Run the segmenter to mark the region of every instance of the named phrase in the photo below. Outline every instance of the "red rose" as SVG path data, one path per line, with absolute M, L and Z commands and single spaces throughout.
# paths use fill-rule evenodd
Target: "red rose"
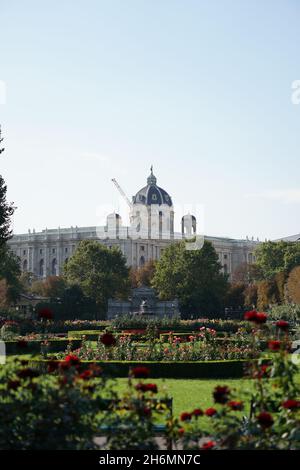
M 178 433 L 180 436 L 184 434 L 185 432 L 184 428 L 179 428 L 178 431 Z
M 45 307 L 38 310 L 38 317 L 41 319 L 46 319 L 50 320 L 53 319 L 53 313 L 51 309 L 47 307 Z
M 280 320 L 276 322 L 276 327 L 282 330 L 288 330 L 289 326 L 289 323 L 287 321 L 283 320 Z
M 266 323 L 267 319 L 267 314 L 262 312 L 258 312 L 256 316 L 256 318 L 255 323 L 260 324 Z
M 213 395 L 215 403 L 219 403 L 224 404 L 228 401 L 229 397 L 228 396 L 230 393 L 230 389 L 226 386 L 216 386 L 214 390 Z
M 146 378 L 149 376 L 150 372 L 148 368 L 143 366 L 138 366 L 134 368 L 133 368 L 131 372 L 132 376 L 135 378 Z
M 191 413 L 186 412 L 182 412 L 184 413 L 181 413 L 180 417 L 181 421 L 190 421 L 192 417 Z
M 22 369 L 17 373 L 18 377 L 23 378 L 34 378 L 39 376 L 39 373 L 36 371 L 30 368 L 26 368 Z
M 108 347 L 112 346 L 116 344 L 116 340 L 114 336 L 110 333 L 104 333 L 100 338 L 100 342 L 107 347 Z
M 282 343 L 278 340 L 273 340 L 268 342 L 268 348 L 273 351 L 277 351 L 280 350 L 281 344 Z
M 255 310 L 251 310 L 253 311 L 249 311 L 244 314 L 244 320 L 249 321 L 254 321 L 252 322 L 256 321 L 257 313 Z
M 300 401 L 298 400 L 292 399 L 288 399 L 282 403 L 282 407 L 286 409 L 293 410 L 300 408 Z
M 66 356 L 64 361 L 70 366 L 75 366 L 75 367 L 79 365 L 81 361 L 80 360 L 76 355 L 70 354 Z
M 245 313 L 244 318 L 245 320 L 253 322 L 257 324 L 261 324 L 266 323 L 267 319 L 267 315 L 263 312 L 258 312 L 255 310 L 251 311 L 249 311 Z
M 243 402 L 241 401 L 231 401 L 226 404 L 231 408 L 231 409 L 235 411 L 239 411 L 243 410 Z
M 203 411 L 202 410 L 198 408 L 199 409 L 194 409 L 192 413 L 193 416 L 198 417 L 203 415 Z
M 140 383 L 136 385 L 136 390 L 138 390 L 144 392 L 148 392 L 148 391 L 153 393 L 157 393 L 158 392 L 157 385 L 152 383 L 145 384 L 141 383 Z
M 263 428 L 267 428 L 272 426 L 274 422 L 272 415 L 268 412 L 264 412 L 266 411 L 262 412 L 257 416 L 257 419 L 259 423 Z
M 204 413 L 205 413 L 206 416 L 210 417 L 214 416 L 217 412 L 218 411 L 214 408 L 213 407 L 206 409 Z
M 216 443 L 213 441 L 209 441 L 205 443 L 204 443 L 201 448 L 203 450 L 209 450 L 215 447 Z

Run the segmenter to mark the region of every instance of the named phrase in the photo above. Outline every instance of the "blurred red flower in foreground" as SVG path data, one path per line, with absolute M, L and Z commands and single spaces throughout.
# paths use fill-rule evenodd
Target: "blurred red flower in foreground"
M 276 322 L 276 327 L 282 330 L 287 330 L 289 327 L 289 323 L 287 321 L 283 320 L 280 320 Z
M 257 417 L 257 419 L 259 423 L 263 428 L 267 428 L 272 426 L 274 422 L 272 415 L 268 412 L 262 411 Z
M 243 410 L 243 402 L 241 401 L 231 401 L 226 404 L 231 408 L 231 409 L 235 411 L 239 411 Z
M 245 313 L 244 318 L 245 320 L 253 322 L 257 324 L 261 324 L 266 323 L 267 319 L 267 314 L 263 312 L 258 312 L 254 310 L 253 311 L 249 311 Z
M 116 344 L 116 340 L 114 336 L 110 333 L 105 333 L 100 337 L 100 341 L 104 346 L 108 347 L 112 346 Z
M 286 409 L 293 410 L 300 408 L 300 400 L 290 399 L 288 399 L 282 403 L 282 407 Z
M 186 412 L 182 412 L 184 413 L 181 413 L 180 417 L 181 421 L 190 421 L 192 417 L 191 413 Z
M 273 351 L 277 351 L 280 350 L 281 344 L 282 343 L 278 340 L 273 340 L 268 342 L 268 348 Z
M 201 409 L 197 408 L 198 409 L 194 409 L 192 413 L 193 416 L 198 417 L 203 415 L 203 411 Z
M 136 390 L 144 392 L 148 392 L 148 391 L 153 393 L 157 393 L 158 392 L 157 385 L 153 383 L 143 384 L 144 383 L 140 383 L 136 385 Z
M 228 400 L 229 399 L 228 395 L 230 394 L 230 389 L 226 386 L 216 386 L 213 393 L 214 401 L 217 403 L 225 404 Z
M 79 365 L 81 361 L 80 360 L 76 355 L 70 354 L 66 356 L 64 362 L 70 366 L 77 366 Z
M 214 416 L 217 412 L 218 411 L 214 408 L 212 407 L 207 409 L 206 409 L 204 413 L 205 415 L 210 417 Z
M 203 450 L 209 450 L 215 447 L 216 443 L 213 441 L 209 441 L 205 443 L 204 443 L 201 448 Z

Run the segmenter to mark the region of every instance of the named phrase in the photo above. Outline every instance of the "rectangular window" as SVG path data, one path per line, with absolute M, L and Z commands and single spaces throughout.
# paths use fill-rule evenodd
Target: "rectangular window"
M 40 254 L 43 254 L 43 250 L 41 248 L 40 250 Z
M 54 255 L 55 251 L 55 248 L 52 248 L 52 252 Z

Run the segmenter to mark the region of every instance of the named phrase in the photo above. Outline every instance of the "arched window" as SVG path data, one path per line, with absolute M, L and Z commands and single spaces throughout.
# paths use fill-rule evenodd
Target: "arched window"
M 57 261 L 55 257 L 52 261 L 51 268 L 51 274 L 55 276 L 57 275 Z
M 145 262 L 145 260 L 144 256 L 141 256 L 140 259 L 140 265 L 141 267 L 144 266 Z
M 42 277 L 44 277 L 44 259 L 41 259 L 39 263 L 39 275 Z
M 27 271 L 28 269 L 28 263 L 27 259 L 23 261 L 23 265 L 22 269 L 23 271 Z

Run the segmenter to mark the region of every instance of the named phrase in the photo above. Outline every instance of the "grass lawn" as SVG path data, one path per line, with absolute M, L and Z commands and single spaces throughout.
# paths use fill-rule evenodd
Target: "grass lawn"
M 217 380 L 203 379 L 151 379 L 147 382 L 154 382 L 158 385 L 159 395 L 163 396 L 167 394 L 173 398 L 173 405 L 174 415 L 177 416 L 183 411 L 191 411 L 195 408 L 207 408 L 214 405 L 213 403 L 212 392 L 215 386 L 220 385 L 228 385 L 232 390 L 235 389 L 238 395 L 240 389 L 249 390 L 254 384 L 248 379 L 221 379 Z M 126 390 L 127 379 L 120 378 L 115 381 L 117 390 L 121 392 Z
M 184 411 L 191 411 L 195 408 L 200 408 L 204 409 L 215 405 L 214 404 L 212 396 L 213 389 L 218 385 L 227 385 L 233 391 L 236 398 L 238 399 L 242 392 L 251 391 L 254 385 L 254 381 L 241 378 L 243 379 L 150 379 L 146 382 L 154 382 L 157 384 L 159 393 L 158 396 L 163 396 L 167 394 L 171 397 L 173 397 L 173 405 L 174 415 L 177 416 Z M 121 392 L 127 389 L 126 388 L 127 378 L 120 378 L 115 380 L 117 390 Z M 243 414 L 248 414 L 249 410 L 249 403 L 245 402 L 245 409 Z M 297 374 L 296 381 L 300 384 L 300 374 Z M 244 397 L 240 396 L 241 400 Z

